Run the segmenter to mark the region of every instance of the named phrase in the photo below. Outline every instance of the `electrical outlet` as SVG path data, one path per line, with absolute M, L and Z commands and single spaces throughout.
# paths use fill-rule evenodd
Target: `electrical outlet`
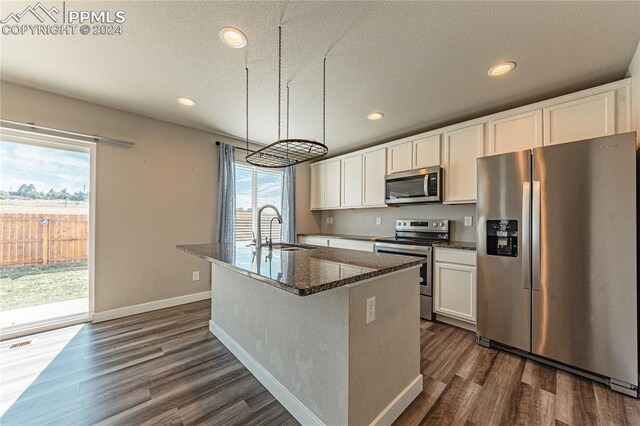
M 366 300 L 366 324 L 368 324 L 374 321 L 375 319 L 375 307 L 376 299 L 375 297 L 371 297 Z
M 192 281 L 199 281 L 199 271 L 193 271 L 192 274 Z
M 465 227 L 469 227 L 473 226 L 473 217 L 471 216 L 465 216 L 464 221 L 464 225 Z
M 381 225 L 382 219 L 381 221 L 381 217 L 376 217 L 376 225 Z

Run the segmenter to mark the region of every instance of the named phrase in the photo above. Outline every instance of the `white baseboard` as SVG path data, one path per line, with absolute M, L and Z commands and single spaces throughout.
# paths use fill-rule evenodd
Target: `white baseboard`
M 423 376 L 419 374 L 383 411 L 374 419 L 370 426 L 387 426 L 392 424 L 423 390 Z
M 203 292 L 197 293 L 171 298 L 130 306 L 124 307 L 106 311 L 93 313 L 92 322 L 96 323 L 110 320 L 133 315 L 171 307 L 203 300 L 211 298 L 211 291 L 207 291 Z
M 322 421 L 291 393 L 274 377 L 232 338 L 214 322 L 210 321 L 210 330 L 233 354 L 265 387 L 285 408 L 291 415 L 303 425 L 325 425 Z

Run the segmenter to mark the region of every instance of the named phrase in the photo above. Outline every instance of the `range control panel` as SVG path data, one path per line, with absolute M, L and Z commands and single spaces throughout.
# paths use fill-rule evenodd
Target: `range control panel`
M 429 231 L 442 233 L 443 232 L 448 232 L 449 226 L 449 219 L 402 219 L 400 220 L 396 220 L 396 225 L 395 227 L 396 231 Z

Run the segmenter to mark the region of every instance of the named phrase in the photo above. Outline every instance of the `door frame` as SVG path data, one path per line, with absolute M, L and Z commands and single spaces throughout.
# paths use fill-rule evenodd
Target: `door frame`
M 0 340 L 5 340 L 67 326 L 80 323 L 91 322 L 95 311 L 95 267 L 96 193 L 97 143 L 39 133 L 35 131 L 27 131 L 12 129 L 0 126 L 0 138 L 5 141 L 67 150 L 86 152 L 90 154 L 90 177 L 89 220 L 88 262 L 89 285 L 89 303 L 87 315 L 68 317 L 60 317 L 60 321 L 50 321 L 35 323 L 27 327 L 19 327 L 14 331 L 0 334 Z

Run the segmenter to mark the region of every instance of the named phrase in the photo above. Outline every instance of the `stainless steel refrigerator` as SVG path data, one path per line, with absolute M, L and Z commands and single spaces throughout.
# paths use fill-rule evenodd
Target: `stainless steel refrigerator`
M 635 132 L 482 158 L 478 160 L 477 243 L 477 327 L 478 343 L 514 351 L 604 382 L 619 392 L 638 396 L 638 311 L 636 213 L 636 161 Z

